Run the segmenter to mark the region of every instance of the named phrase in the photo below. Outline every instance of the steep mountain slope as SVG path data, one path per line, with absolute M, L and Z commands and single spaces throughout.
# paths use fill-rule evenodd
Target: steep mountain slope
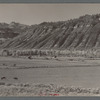
M 25 31 L 31 26 L 27 25 L 14 22 L 10 22 L 12 23 L 8 24 L 8 27 L 14 31 L 14 32 L 22 34 L 21 33 L 27 32 Z
M 9 40 L 19 35 L 19 33 L 16 33 L 9 28 L 0 28 L 0 45 L 4 43 L 4 42 Z
M 30 26 L 22 24 L 13 22 L 9 23 L 11 24 L 4 23 L 0 23 L 0 45 L 6 41 L 7 41 L 19 35 L 20 34 L 24 33 L 28 28 Z
M 26 25 L 14 22 L 9 23 L 11 24 L 4 23 L 0 23 L 0 28 L 4 28 L 2 29 L 7 28 L 8 28 L 17 33 L 21 33 L 26 31 L 30 26 L 28 25 Z
M 38 25 L 34 25 L 30 26 L 24 34 L 20 34 L 20 35 L 14 38 L 8 42 L 4 43 L 1 47 L 2 48 L 13 48 L 20 49 L 18 48 L 27 49 L 33 48 L 42 49 L 84 49 L 99 48 L 100 46 L 100 14 L 96 14 L 98 15 L 88 15 L 82 16 L 76 19 L 66 21 L 56 22 L 44 22 Z

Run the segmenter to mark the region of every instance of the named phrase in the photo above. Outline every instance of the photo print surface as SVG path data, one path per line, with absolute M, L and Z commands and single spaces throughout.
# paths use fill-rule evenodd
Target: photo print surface
M 100 4 L 74 3 L 68 3 L 62 4 L 64 3 L 52 4 L 47 3 L 45 4 L 22 4 L 0 4 L 0 96 L 100 96 Z

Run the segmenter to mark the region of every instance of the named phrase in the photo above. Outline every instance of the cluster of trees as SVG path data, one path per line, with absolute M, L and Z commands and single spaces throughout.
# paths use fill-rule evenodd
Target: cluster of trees
M 22 56 L 47 56 L 56 57 L 61 56 L 76 57 L 80 57 L 95 58 L 100 58 L 100 50 L 41 50 L 35 49 L 33 50 L 16 50 L 18 51 L 14 50 L 5 50 L 0 53 L 2 53 L 1 56 L 5 51 L 7 54 L 7 56 L 13 56 L 17 57 Z
M 12 54 L 12 56 L 55 56 L 56 55 L 56 51 L 52 50 L 54 51 L 50 50 L 39 50 L 35 49 L 33 50 L 20 50 L 14 51 L 10 51 Z

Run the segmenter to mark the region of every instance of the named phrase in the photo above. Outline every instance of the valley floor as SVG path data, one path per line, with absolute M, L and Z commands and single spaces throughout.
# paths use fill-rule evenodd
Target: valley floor
M 92 59 L 80 57 L 59 57 L 55 58 L 51 57 L 37 57 L 35 56 L 31 58 L 33 59 L 29 59 L 26 57 L 19 57 L 21 58 L 13 57 L 0 57 L 0 96 L 87 96 L 91 95 L 95 96 L 96 95 L 100 96 L 100 59 L 98 58 Z

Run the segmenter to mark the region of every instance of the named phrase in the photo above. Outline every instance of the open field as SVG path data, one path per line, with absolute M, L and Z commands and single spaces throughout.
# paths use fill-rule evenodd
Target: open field
M 100 95 L 100 59 L 91 59 L 80 57 L 59 57 L 55 58 L 51 57 L 33 57 L 33 59 L 29 59 L 26 57 L 14 58 L 16 57 L 0 57 L 0 95 L 3 96 L 14 96 L 12 95 L 19 96 L 56 96 L 61 95 L 59 96 L 68 95 L 66 96 L 75 95 Z M 51 85 L 53 89 L 50 88 Z M 12 92 L 13 90 L 13 94 L 11 94 Z

